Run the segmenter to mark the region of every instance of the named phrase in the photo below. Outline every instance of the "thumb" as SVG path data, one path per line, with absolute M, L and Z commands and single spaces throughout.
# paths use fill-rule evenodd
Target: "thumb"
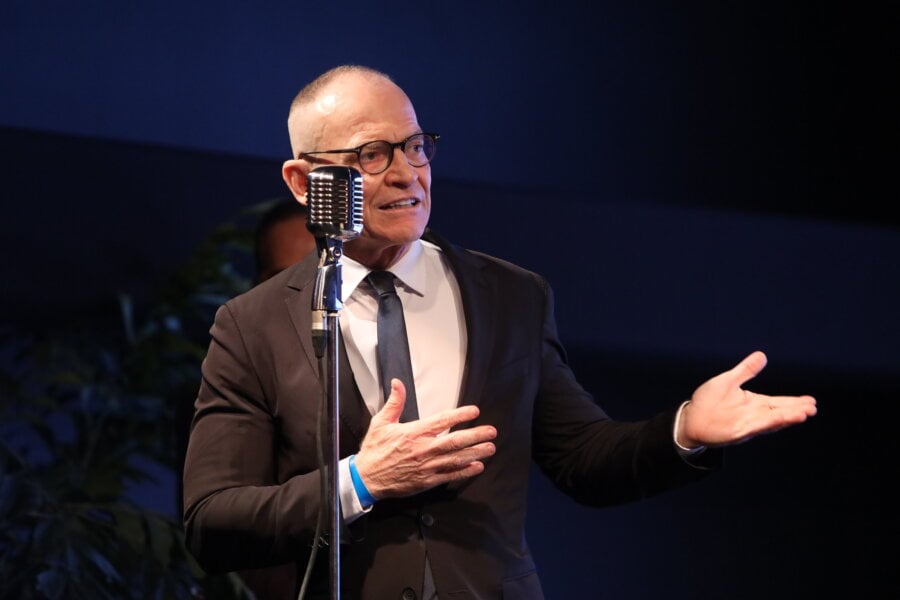
M 378 414 L 384 420 L 394 423 L 399 422 L 406 400 L 406 392 L 405 387 L 401 380 L 394 378 L 391 381 L 391 392 L 384 405 Z
M 767 356 L 761 351 L 755 351 L 746 357 L 732 369 L 730 372 L 739 387 L 760 373 L 767 364 Z

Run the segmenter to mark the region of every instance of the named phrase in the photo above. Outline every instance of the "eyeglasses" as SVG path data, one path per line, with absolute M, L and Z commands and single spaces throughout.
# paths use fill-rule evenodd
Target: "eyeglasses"
M 417 133 L 400 142 L 394 143 L 382 140 L 371 141 L 354 148 L 326 150 L 322 151 L 299 152 L 298 159 L 308 156 L 323 154 L 353 153 L 357 155 L 359 165 L 364 172 L 371 174 L 380 174 L 389 168 L 392 163 L 395 148 L 400 148 L 411 166 L 420 167 L 430 163 L 436 151 L 436 143 L 440 138 L 440 134 L 428 133 Z

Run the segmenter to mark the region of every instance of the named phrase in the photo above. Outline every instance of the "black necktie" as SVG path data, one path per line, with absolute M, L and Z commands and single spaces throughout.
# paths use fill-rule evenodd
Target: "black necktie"
M 419 419 L 406 329 L 401 302 L 394 285 L 394 275 L 387 271 L 373 271 L 365 278 L 378 294 L 379 300 L 377 322 L 377 357 L 385 401 L 390 394 L 390 382 L 392 378 L 398 378 L 404 383 L 406 390 L 406 401 L 400 420 L 405 422 Z

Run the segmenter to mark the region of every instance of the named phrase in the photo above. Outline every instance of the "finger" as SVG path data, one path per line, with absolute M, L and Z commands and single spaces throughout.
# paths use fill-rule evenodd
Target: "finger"
M 480 474 L 484 471 L 485 467 L 483 463 L 479 461 L 474 461 L 459 469 L 440 472 L 435 485 L 468 479 Z
M 477 427 L 473 427 L 452 432 L 446 435 L 435 438 L 437 441 L 436 445 L 441 453 L 452 452 L 465 449 L 471 446 L 492 440 L 497 437 L 497 429 L 492 425 L 480 425 Z
M 801 396 L 764 396 L 766 405 L 769 410 L 781 412 L 792 417 L 802 418 L 815 416 L 817 412 L 817 407 L 815 398 L 809 395 Z
M 484 460 L 492 456 L 496 453 L 496 447 L 493 443 L 488 442 L 473 446 L 462 451 L 451 454 L 443 455 L 429 461 L 426 468 L 435 473 L 451 473 L 465 469 L 473 463 L 480 463 Z
M 400 417 L 402 413 L 406 398 L 406 392 L 405 387 L 401 380 L 395 378 L 391 380 L 391 392 L 385 403 L 384 407 L 372 418 L 381 418 L 388 422 L 395 423 L 399 422 Z
M 421 420 L 417 422 L 422 428 L 424 432 L 432 435 L 436 435 L 460 424 L 473 420 L 479 416 L 480 411 L 476 405 L 465 405 L 450 410 L 444 411 L 426 419 Z
M 738 387 L 752 379 L 760 373 L 767 364 L 767 356 L 761 351 L 754 351 L 729 371 L 728 374 L 733 380 Z

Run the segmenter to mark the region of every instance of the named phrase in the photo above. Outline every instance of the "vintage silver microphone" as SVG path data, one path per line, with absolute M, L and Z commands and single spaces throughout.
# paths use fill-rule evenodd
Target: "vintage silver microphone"
M 327 238 L 345 241 L 357 237 L 362 229 L 363 194 L 362 175 L 354 168 L 337 165 L 327 165 L 311 170 L 307 178 L 307 193 L 308 215 L 307 227 L 316 238 Z
M 319 267 L 312 302 L 312 334 L 314 347 L 319 358 L 323 356 L 327 331 L 325 320 L 325 312 L 335 312 L 341 309 L 341 279 L 339 262 L 342 252 L 342 242 L 359 236 L 362 229 L 363 194 L 362 175 L 355 168 L 339 165 L 327 165 L 311 170 L 307 177 L 307 204 L 308 208 L 307 227 L 315 237 L 319 255 Z

